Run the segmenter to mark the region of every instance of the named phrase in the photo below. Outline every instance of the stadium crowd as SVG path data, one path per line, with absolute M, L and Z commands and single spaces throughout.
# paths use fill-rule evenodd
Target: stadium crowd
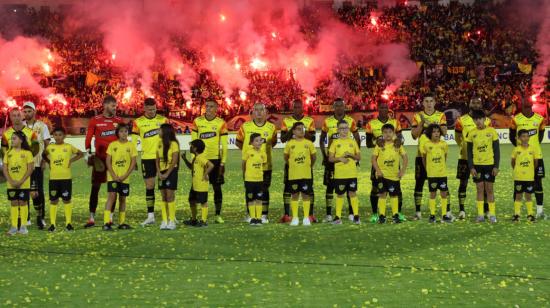
M 504 22 L 499 8 L 488 4 L 468 6 L 457 3 L 449 6 L 397 6 L 376 11 L 372 8 L 345 5 L 335 13 L 340 19 L 361 31 L 368 31 L 394 42 L 404 42 L 409 45 L 411 57 L 420 69 L 420 74 L 412 80 L 406 80 L 389 98 L 391 109 L 398 111 L 415 111 L 421 108 L 420 96 L 432 90 L 437 94 L 438 109 L 443 110 L 450 108 L 465 109 L 467 100 L 475 94 L 483 98 L 492 112 L 503 112 L 519 100 L 520 94 L 529 87 L 532 68 L 536 63 L 533 36 L 524 29 L 512 28 Z M 47 39 L 53 51 L 61 56 L 62 62 L 56 65 L 55 74 L 41 77 L 41 85 L 53 88 L 67 100 L 61 108 L 48 108 L 48 115 L 92 116 L 100 109 L 103 96 L 112 95 L 121 100 L 120 110 L 123 115 L 135 116 L 139 113 L 138 102 L 142 102 L 145 97 L 138 82 L 129 85 L 122 72 L 113 63 L 111 56 L 103 47 L 101 34 L 92 32 L 64 33 L 63 28 L 65 20 L 63 13 L 29 8 L 24 12 L 18 12 L 20 27 L 25 35 L 40 36 Z M 163 104 L 165 113 L 172 112 L 171 116 L 190 120 L 201 113 L 200 107 L 209 96 L 225 102 L 223 116 L 227 118 L 248 111 L 255 100 L 266 102 L 269 111 L 288 112 L 293 98 L 307 96 L 288 71 L 251 71 L 246 73 L 249 83 L 246 100 L 240 100 L 238 92 L 228 95 L 204 65 L 205 57 L 192 50 L 180 50 L 188 62 L 198 73 L 196 81 L 187 95 L 182 90 L 178 81 L 171 77 L 160 68 L 152 86 L 152 94 Z M 353 111 L 374 111 L 390 81 L 385 78 L 384 68 L 346 64 L 334 69 L 335 81 L 320 80 L 310 104 L 306 106 L 308 113 L 323 113 L 322 104 L 331 104 L 335 87 Z M 302 30 L 314 38 L 316 28 L 312 26 Z M 10 28 L 0 25 L 0 32 L 9 37 Z M 87 77 L 90 73 L 99 79 L 88 84 Z M 27 96 L 20 99 L 36 101 L 41 98 Z

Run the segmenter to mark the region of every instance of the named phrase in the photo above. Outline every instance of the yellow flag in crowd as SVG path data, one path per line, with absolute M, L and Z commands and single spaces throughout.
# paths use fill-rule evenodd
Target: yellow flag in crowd
M 87 72 L 86 79 L 86 86 L 90 87 L 95 85 L 100 80 L 99 76 L 93 73 L 89 72 Z
M 518 68 L 522 73 L 527 74 L 531 74 L 532 70 L 532 64 L 526 63 L 518 62 Z

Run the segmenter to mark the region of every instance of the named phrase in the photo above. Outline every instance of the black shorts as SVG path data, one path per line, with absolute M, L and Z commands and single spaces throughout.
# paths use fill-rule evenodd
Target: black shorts
M 142 159 L 141 162 L 141 166 L 143 178 L 146 179 L 156 177 L 157 175 L 156 159 Z
M 447 178 L 448 177 L 439 177 L 435 178 L 428 178 L 429 192 L 436 192 L 437 190 L 444 191 L 444 192 L 448 191 Z
M 225 183 L 224 175 L 220 176 L 221 160 L 217 159 L 218 160 L 210 160 L 210 162 L 215 166 L 209 174 L 209 183 L 212 185 L 220 185 Z
M 66 202 L 71 200 L 72 196 L 72 182 L 71 178 L 66 180 L 49 180 L 49 196 L 50 201 L 56 201 L 60 198 Z
M 477 177 L 473 178 L 474 183 L 487 182 L 494 183 L 495 181 L 495 176 L 492 175 L 492 171 L 494 167 L 493 165 L 474 165 L 474 169 L 475 169 L 477 173 Z
M 544 163 L 543 159 L 538 159 L 538 165 L 536 169 L 535 170 L 535 179 L 540 178 L 544 178 L 545 176 L 545 170 Z
M 528 194 L 534 193 L 535 185 L 534 181 L 514 181 L 514 192 L 517 193 L 530 193 Z
M 290 185 L 288 177 L 289 165 L 285 163 L 284 167 L 283 178 L 284 189 L 284 193 L 290 193 L 291 191 Z
M 245 181 L 246 201 L 246 202 L 259 201 L 263 200 L 264 198 L 264 186 L 262 182 L 253 182 Z
M 456 178 L 462 180 L 468 180 L 470 176 L 470 170 L 468 165 L 468 161 L 464 159 L 460 159 L 458 160 L 457 169 L 457 173 Z
M 334 163 L 328 162 L 328 159 L 327 162 L 325 164 L 324 172 L 323 183 L 325 186 L 329 186 L 332 185 L 334 174 L 334 172 L 335 168 Z
M 125 197 L 129 196 L 130 190 L 130 185 L 126 183 L 122 183 L 113 181 L 108 181 L 107 186 L 108 192 L 112 193 L 112 192 L 116 193 L 121 196 Z
M 302 193 L 310 195 L 313 193 L 313 180 L 311 179 L 302 179 L 298 180 L 289 180 L 288 184 L 290 189 L 290 193 L 294 194 L 297 193 Z
M 347 192 L 356 192 L 357 190 L 357 178 L 350 178 L 348 179 L 334 179 L 333 182 L 334 187 L 336 195 L 342 195 L 346 193 Z
M 29 189 L 7 189 L 8 200 L 11 201 L 29 201 L 30 193 Z
M 415 162 L 415 178 L 418 182 L 420 179 L 421 181 L 425 181 L 427 178 L 427 173 L 421 157 L 416 157 Z
M 38 191 L 42 192 L 43 190 L 43 171 L 41 167 L 35 167 L 31 175 L 31 179 L 30 190 L 33 191 Z
M 401 193 L 400 181 L 394 181 L 383 178 L 378 180 L 377 181 L 377 188 L 379 193 L 387 193 L 391 196 L 397 196 Z
M 174 168 L 167 178 L 164 180 L 158 179 L 158 189 L 161 190 L 165 189 L 172 190 L 177 190 L 178 178 L 178 169 Z M 162 172 L 161 170 L 161 174 L 165 174 L 163 173 L 167 171 Z
M 272 170 L 264 170 L 263 173 L 263 181 L 264 189 L 268 190 L 271 184 L 272 178 Z
M 188 199 L 190 204 L 196 203 L 200 204 L 204 204 L 207 203 L 208 197 L 208 192 L 198 192 L 192 189 L 191 189 L 189 193 L 189 197 Z

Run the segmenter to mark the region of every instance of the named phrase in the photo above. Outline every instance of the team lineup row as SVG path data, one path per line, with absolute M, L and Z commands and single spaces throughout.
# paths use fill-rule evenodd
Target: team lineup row
M 94 226 L 99 186 L 107 181 L 108 195 L 104 215 L 103 230 L 112 230 L 114 204 L 119 203 L 118 229 L 130 228 L 125 219 L 126 198 L 129 193 L 129 178 L 137 162 L 136 137 L 129 141 L 128 135 L 132 133 L 142 141 L 141 167 L 145 184 L 148 216 L 143 225 L 154 224 L 155 187 L 157 182 L 161 195 L 162 229 L 176 229 L 174 194 L 177 188 L 180 148 L 173 128 L 164 117 L 156 114 L 156 101 L 147 98 L 144 103 L 144 114 L 129 126 L 116 116 L 116 100 L 108 96 L 104 101 L 104 113 L 90 120 L 86 140 L 86 148 L 91 150 L 91 140 L 95 142 L 95 152 L 88 161 L 92 168 L 92 189 L 90 197 L 90 218 L 85 227 Z M 49 144 L 47 127 L 37 130 L 33 103 L 26 103 L 23 109 L 26 121 L 22 123 L 20 111 L 15 110 L 10 113 L 12 127 L 3 134 L 3 171 L 8 183 L 8 198 L 11 203 L 11 227 L 7 234 L 28 233 L 24 222 L 18 228 L 18 220 L 24 221 L 28 214 L 29 194 L 37 210 L 37 225 L 44 225 L 44 209 L 36 206 L 40 201 L 42 164 L 50 163 L 50 232 L 56 229 L 56 215 L 59 198 L 64 202 L 67 229 L 74 229 L 71 223 L 71 164 L 83 156 L 80 151 L 64 142 L 64 130 L 58 127 L 52 132 L 56 143 Z M 491 223 L 497 222 L 493 187 L 500 160 L 498 136 L 481 108 L 481 100 L 473 98 L 470 104 L 470 112 L 459 118 L 455 128 L 457 141 L 461 150 L 457 173 L 459 180 L 459 219 L 465 219 L 464 202 L 468 180 L 471 174 L 477 189 L 476 204 L 478 211 L 477 222 L 483 222 L 486 215 Z M 356 224 L 360 224 L 357 194 L 357 164 L 361 159 L 355 121 L 345 114 L 344 101 L 337 99 L 334 103 L 334 115 L 325 119 L 319 143 L 323 157 L 326 211 L 325 221 L 341 225 L 344 199 L 348 198 L 350 218 Z M 185 224 L 196 226 L 207 226 L 209 184 L 213 186 L 216 211 L 215 223 L 224 223 L 221 216 L 223 179 L 227 152 L 227 132 L 224 121 L 216 116 L 218 106 L 215 101 L 207 101 L 205 115 L 194 120 L 191 145 L 192 161 L 183 155 L 183 163 L 192 170 L 192 187 L 189 197 L 191 217 Z M 375 148 L 372 153 L 371 192 L 372 222 L 386 223 L 386 205 L 388 195 L 391 208 L 391 220 L 395 223 L 403 222 L 401 181 L 409 161 L 402 144 L 398 121 L 390 117 L 387 105 L 381 102 L 378 117 L 366 124 L 367 146 Z M 424 184 L 428 180 L 430 222 L 436 222 L 436 195 L 439 190 L 442 222 L 451 222 L 454 218 L 450 209 L 446 170 L 448 146 L 441 138 L 446 132 L 446 116 L 434 109 L 435 101 L 432 95 L 426 95 L 423 100 L 424 110 L 414 115 L 412 137 L 419 139 L 418 152 L 415 162 L 415 219 L 420 219 Z M 315 128 L 312 118 L 303 115 L 301 101 L 294 101 L 294 115 L 284 119 L 280 140 L 286 143 L 284 152 L 285 164 L 284 214 L 280 221 L 299 225 L 298 205 L 301 198 L 304 213 L 303 224 L 308 225 L 316 219 L 312 211 L 313 188 L 312 167 L 316 159 Z M 265 105 L 255 104 L 250 120 L 242 125 L 237 136 L 237 146 L 242 149 L 242 163 L 248 218 L 252 226 L 268 222 L 272 162 L 271 149 L 277 142 L 276 126 L 266 121 Z M 542 178 L 544 174 L 540 144 L 544 122 L 541 117 L 533 112 L 529 103 L 524 103 L 511 128 L 511 139 L 516 147 L 512 153 L 515 187 L 514 220 L 518 221 L 524 197 L 529 221 L 535 221 L 532 198 L 533 192 L 537 201 L 537 215 L 543 218 L 542 193 Z M 332 210 L 333 193 L 336 193 L 334 217 Z

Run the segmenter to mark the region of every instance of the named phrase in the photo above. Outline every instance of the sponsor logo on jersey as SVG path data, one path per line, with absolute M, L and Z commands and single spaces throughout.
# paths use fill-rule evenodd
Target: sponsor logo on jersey
M 206 139 L 213 138 L 217 136 L 217 133 L 215 132 L 207 132 L 205 133 L 201 133 L 199 136 L 200 139 Z
M 145 133 L 144 134 L 144 138 L 152 137 L 155 136 L 159 134 L 159 129 L 153 129 L 155 130 L 151 130 Z

